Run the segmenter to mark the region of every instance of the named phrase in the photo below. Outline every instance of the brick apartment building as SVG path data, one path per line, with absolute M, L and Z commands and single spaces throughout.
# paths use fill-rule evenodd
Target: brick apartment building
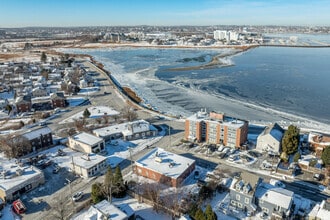
M 185 139 L 190 141 L 205 142 L 212 144 L 222 144 L 226 146 L 233 147 L 239 147 L 247 141 L 248 127 L 248 121 L 238 119 L 231 117 L 226 116 L 222 113 L 210 112 L 209 114 L 204 110 L 202 110 L 186 119 L 185 124 Z

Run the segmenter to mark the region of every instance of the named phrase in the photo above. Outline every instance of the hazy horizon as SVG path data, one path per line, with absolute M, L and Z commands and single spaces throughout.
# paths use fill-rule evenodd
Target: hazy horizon
M 330 7 L 330 1 L 324 0 L 308 1 L 310 0 L 293 0 L 289 1 L 283 0 L 217 0 L 183 0 L 177 1 L 173 0 L 163 1 L 142 0 L 133 2 L 126 0 L 119 1 L 115 0 L 97 0 L 93 1 L 81 0 L 73 0 L 69 1 L 61 0 L 54 1 L 34 0 L 25 1 L 21 0 L 1 0 L 0 28 L 41 27 L 77 27 L 100 26 L 139 26 L 143 25 L 152 26 L 197 26 L 220 25 L 256 25 L 299 26 L 330 26 L 330 14 L 327 12 Z

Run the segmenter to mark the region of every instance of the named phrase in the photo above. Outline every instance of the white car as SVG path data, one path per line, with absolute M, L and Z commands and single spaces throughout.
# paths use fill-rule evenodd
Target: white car
M 72 197 L 73 201 L 75 201 L 75 202 L 81 199 L 83 195 L 83 192 L 79 191 L 80 192 L 76 192 Z
M 274 179 L 270 179 L 270 182 L 269 183 L 274 186 L 282 188 L 285 188 L 285 184 L 282 182 L 278 180 Z

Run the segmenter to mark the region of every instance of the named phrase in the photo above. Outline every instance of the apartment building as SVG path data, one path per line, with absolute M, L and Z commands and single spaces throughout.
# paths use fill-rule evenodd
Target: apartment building
M 185 126 L 185 139 L 190 141 L 205 142 L 213 144 L 222 144 L 226 146 L 233 147 L 239 147 L 247 141 L 248 125 L 248 121 L 238 119 L 231 117 L 226 116 L 222 113 L 213 112 L 207 113 L 206 110 L 202 110 L 186 119 Z

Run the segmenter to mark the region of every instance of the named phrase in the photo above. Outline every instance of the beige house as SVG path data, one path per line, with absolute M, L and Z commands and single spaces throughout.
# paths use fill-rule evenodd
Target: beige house
M 106 170 L 107 166 L 106 160 L 107 158 L 103 156 L 96 154 L 88 154 L 86 155 L 74 157 L 72 159 L 71 168 L 73 171 L 75 173 L 82 176 L 82 177 L 87 178 L 94 176 L 97 174 L 102 173 Z
M 284 134 L 284 129 L 281 127 L 276 123 L 274 123 L 274 124 L 270 126 L 265 128 L 263 132 L 258 136 L 257 141 L 256 149 L 260 152 L 267 152 L 271 154 L 278 155 L 281 153 L 281 144 L 282 138 Z
M 2 171 L 0 174 L 0 198 L 4 201 L 9 202 L 7 201 L 12 201 L 21 197 L 24 193 L 32 190 L 42 184 L 44 184 L 45 180 L 43 172 L 33 166 L 29 167 L 21 167 L 16 164 L 11 164 L 13 165 L 4 166 Z
M 90 153 L 97 153 L 104 150 L 105 148 L 105 146 L 104 139 L 85 132 L 82 132 L 73 136 L 69 137 L 68 142 L 69 147 L 74 150 L 85 153 L 89 154 Z

